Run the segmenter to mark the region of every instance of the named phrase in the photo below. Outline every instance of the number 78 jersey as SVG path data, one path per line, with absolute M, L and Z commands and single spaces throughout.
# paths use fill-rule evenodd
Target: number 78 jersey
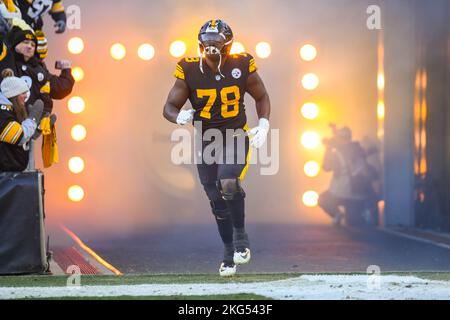
M 201 121 L 203 130 L 214 128 L 224 131 L 227 129 L 236 129 L 243 128 L 246 124 L 246 118 L 244 100 L 244 96 L 246 92 L 246 85 L 249 75 L 257 70 L 254 59 L 250 54 L 244 53 L 229 56 L 221 69 L 224 79 L 217 71 L 213 72 L 203 60 L 203 74 L 200 68 L 200 58 L 187 58 L 183 59 L 177 64 L 174 76 L 177 78 L 185 81 L 189 89 L 189 99 L 195 111 L 194 117 L 194 121 Z

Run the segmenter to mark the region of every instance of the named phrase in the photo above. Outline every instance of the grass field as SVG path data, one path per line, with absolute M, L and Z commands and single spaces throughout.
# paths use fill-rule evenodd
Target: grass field
M 161 275 L 131 275 L 115 276 L 81 275 L 81 285 L 128 285 L 151 284 L 177 284 L 200 283 L 240 283 L 261 282 L 281 280 L 299 276 L 301 274 L 294 273 L 290 274 L 249 274 L 237 275 L 231 278 L 223 278 L 216 275 L 209 274 Z M 0 287 L 36 287 L 59 286 L 66 286 L 68 277 L 66 276 L 49 276 L 43 275 L 41 276 L 0 276 Z
M 382 289 L 377 291 L 370 289 L 367 283 L 368 275 L 363 273 L 303 274 L 296 273 L 278 274 L 241 274 L 231 278 L 222 278 L 216 275 L 208 274 L 174 275 L 176 274 L 148 275 L 100 276 L 81 276 L 80 287 L 67 287 L 67 276 L 6 276 L 0 277 L 0 298 L 13 299 L 24 299 L 103 300 L 187 300 L 253 300 L 276 299 L 418 299 L 450 299 L 450 273 L 444 272 L 397 272 L 395 273 L 384 273 L 381 277 Z

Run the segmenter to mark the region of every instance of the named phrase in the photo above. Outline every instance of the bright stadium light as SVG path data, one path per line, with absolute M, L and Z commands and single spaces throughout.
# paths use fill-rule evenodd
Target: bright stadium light
M 154 56 L 155 54 L 155 50 L 153 46 L 149 44 L 142 44 L 138 49 L 138 55 L 142 60 L 147 61 L 151 60 Z
M 316 132 L 310 131 L 308 131 L 304 133 L 301 138 L 301 142 L 304 147 L 308 149 L 313 149 L 317 148 L 320 144 L 320 137 Z
M 303 117 L 309 120 L 312 120 L 317 118 L 319 114 L 319 109 L 316 103 L 308 102 L 304 104 L 301 109 L 301 113 Z
M 313 178 L 311 177 L 315 177 L 319 174 L 320 170 L 320 166 L 318 162 L 314 161 L 309 161 L 305 163 L 304 167 L 304 171 L 306 175 L 307 176 Z
M 75 174 L 80 174 L 83 170 L 84 172 L 85 164 L 84 160 L 80 157 L 73 157 L 69 159 L 68 166 L 70 171 Z
M 179 40 L 172 42 L 169 49 L 171 55 L 174 57 L 178 58 L 183 56 L 186 52 L 187 48 L 185 42 L 181 41 L 182 40 Z
M 86 128 L 82 125 L 78 125 L 80 124 L 73 126 L 71 130 L 71 135 L 72 139 L 78 142 L 79 142 L 85 139 L 87 135 L 87 133 Z
M 230 52 L 230 54 L 236 54 L 243 53 L 245 52 L 245 48 L 243 44 L 239 42 L 235 41 L 237 42 L 233 42 Z
M 313 73 L 307 73 L 309 74 L 305 74 L 302 78 L 302 83 L 303 87 L 307 90 L 313 90 L 317 88 L 319 84 L 319 79 L 317 75 Z
M 378 101 L 377 108 L 377 117 L 379 120 L 383 120 L 385 116 L 385 106 L 383 101 Z
M 82 39 L 78 37 L 74 37 L 70 39 L 68 43 L 68 48 L 69 52 L 76 55 L 82 53 L 84 49 L 84 43 Z
M 76 67 L 72 69 L 72 75 L 74 78 L 76 82 L 78 82 L 84 79 L 84 72 L 82 68 L 80 67 Z
M 126 55 L 126 49 L 124 45 L 119 43 L 118 43 L 111 45 L 110 53 L 113 59 L 118 60 L 122 60 Z
M 74 114 L 78 114 L 84 111 L 85 109 L 85 103 L 83 99 L 80 97 L 77 96 L 70 98 L 68 102 L 68 108 L 70 112 Z
M 269 57 L 271 53 L 271 47 L 269 43 L 265 42 L 259 42 L 256 46 L 256 53 L 259 58 L 264 59 Z
M 83 200 L 85 194 L 83 189 L 82 187 L 77 185 L 72 185 L 68 190 L 68 196 L 71 201 L 75 202 L 79 202 L 82 200 Z
M 308 191 L 304 193 L 302 199 L 305 206 L 309 207 L 313 207 L 317 206 L 319 197 L 318 193 L 314 191 Z
M 300 50 L 300 55 L 302 59 L 306 61 L 310 61 L 314 60 L 317 55 L 317 51 L 315 47 L 313 45 L 307 44 L 303 46 L 302 46 Z
M 384 90 L 385 86 L 385 78 L 383 73 L 378 73 L 377 78 L 377 88 L 380 90 Z

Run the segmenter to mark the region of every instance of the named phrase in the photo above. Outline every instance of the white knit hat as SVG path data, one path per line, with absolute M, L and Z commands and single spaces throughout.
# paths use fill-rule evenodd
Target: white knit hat
M 9 99 L 10 98 L 15 97 L 21 94 L 28 92 L 29 90 L 27 83 L 22 79 L 17 77 L 11 76 L 13 77 L 8 77 L 4 78 L 0 85 L 0 89 L 2 93 L 5 97 Z

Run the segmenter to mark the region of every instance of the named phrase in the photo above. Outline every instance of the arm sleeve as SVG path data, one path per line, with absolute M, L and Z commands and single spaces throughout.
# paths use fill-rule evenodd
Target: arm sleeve
M 64 69 L 59 76 L 54 75 L 50 74 L 50 96 L 52 99 L 59 100 L 63 99 L 69 95 L 70 95 L 74 87 L 75 81 L 72 75 L 71 69 Z
M 248 53 L 249 61 L 249 66 L 248 68 L 249 74 L 256 72 L 258 68 L 257 67 L 253 56 L 249 54 Z
M 174 72 L 174 76 L 179 79 L 184 80 L 185 80 L 185 74 L 183 64 L 183 60 L 181 60 L 176 66 L 176 68 Z
M 53 3 L 53 5 L 50 11 L 50 14 L 55 22 L 63 20 L 65 23 L 67 20 L 67 19 L 64 7 L 62 1 L 63 0 L 54 0 Z

